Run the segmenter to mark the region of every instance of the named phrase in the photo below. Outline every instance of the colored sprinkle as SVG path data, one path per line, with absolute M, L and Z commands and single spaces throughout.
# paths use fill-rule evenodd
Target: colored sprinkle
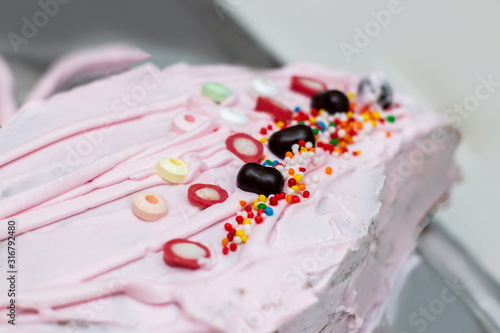
M 275 215 L 274 214 L 274 212 L 272 208 L 271 207 L 267 207 L 266 209 L 265 207 L 265 214 L 269 216 Z
M 239 202 L 240 206 L 244 207 L 245 206 L 247 205 L 247 202 L 242 200 L 240 201 Z
M 267 206 L 263 203 L 259 203 L 257 206 L 258 209 L 265 209 Z
M 392 123 L 395 122 L 396 118 L 394 117 L 396 116 L 390 115 L 386 118 L 387 121 Z
M 386 137 L 390 138 L 391 136 L 391 132 L 389 131 L 386 132 Z
M 326 174 L 331 175 L 332 173 L 332 168 L 330 167 L 326 167 L 325 172 Z
M 292 196 L 291 195 L 287 195 L 286 198 L 286 202 L 289 203 L 292 201 Z
M 303 194 L 302 194 L 304 198 L 309 198 L 310 194 L 310 192 L 308 191 L 304 191 Z
M 265 143 L 269 140 L 265 137 L 262 137 L 259 141 L 262 143 Z

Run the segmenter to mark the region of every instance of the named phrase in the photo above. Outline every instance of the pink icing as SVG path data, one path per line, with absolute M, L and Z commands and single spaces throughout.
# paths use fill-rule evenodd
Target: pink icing
M 242 191 L 235 186 L 236 175 L 243 162 L 226 150 L 224 140 L 231 132 L 228 125 L 217 115 L 220 106 L 199 96 L 201 85 L 209 81 L 221 82 L 233 90 L 233 96 L 222 104 L 240 108 L 251 119 L 244 131 L 259 139 L 259 130 L 272 122 L 269 115 L 252 111 L 256 101 L 249 92 L 250 82 L 256 76 L 264 75 L 276 81 L 282 90 L 276 99 L 292 109 L 296 106 L 308 109 L 309 99 L 288 89 L 291 76 L 298 75 L 318 78 L 331 88 L 338 87 L 353 92 L 359 79 L 349 74 L 309 64 L 294 64 L 278 70 L 262 71 L 223 65 L 196 67 L 179 64 L 160 70 L 149 64 L 57 95 L 51 98 L 27 103 L 16 118 L 0 130 L 0 142 L 9 141 L 0 147 L 0 222 L 3 226 L 12 218 L 17 221 L 20 272 L 18 304 L 18 319 L 25 329 L 56 332 L 77 328 L 89 332 L 119 330 L 130 332 L 220 332 L 318 332 L 322 329 L 351 332 L 369 329 L 387 295 L 389 286 L 402 261 L 414 247 L 414 231 L 419 222 L 446 191 L 454 180 L 453 151 L 457 141 L 457 134 L 433 114 L 419 109 L 403 96 L 396 95 L 398 121 L 377 128 L 354 146 L 363 153 L 352 159 L 333 157 L 318 149 L 316 164 L 305 161 L 306 179 L 316 175 L 321 180 L 308 186 L 312 197 L 290 207 L 282 200 L 263 224 L 254 227 L 249 241 L 234 254 L 222 256 L 220 241 L 225 234 L 223 224 L 234 219 L 241 199 L 252 203 L 257 195 Z M 206 245 L 213 255 L 203 269 L 193 271 L 166 266 L 163 262 L 161 249 L 165 242 L 175 238 L 186 238 Z M 139 220 L 130 209 L 134 194 L 142 190 L 154 191 L 168 200 L 168 215 L 153 224 Z M 407 159 L 437 128 L 443 128 L 445 134 L 435 151 L 424 156 L 424 161 L 397 183 L 388 182 L 390 176 L 399 174 L 401 160 Z M 202 210 L 188 203 L 187 190 L 192 183 L 218 184 L 230 194 L 226 201 Z M 181 185 L 168 184 L 153 172 L 156 161 L 163 156 L 179 157 L 188 165 L 190 173 Z M 176 130 L 173 121 L 179 114 L 204 120 L 188 131 Z M 329 177 L 323 171 L 328 164 L 334 169 Z M 7 237 L 5 228 L 0 233 L 2 240 Z M 386 129 L 393 133 L 389 140 L 385 135 Z M 271 156 L 266 146 L 264 154 Z

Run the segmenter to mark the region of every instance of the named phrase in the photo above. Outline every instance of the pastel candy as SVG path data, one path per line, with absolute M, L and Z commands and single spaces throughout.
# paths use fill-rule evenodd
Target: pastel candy
M 132 206 L 132 210 L 135 215 L 141 219 L 147 221 L 156 221 L 160 219 L 166 215 L 168 207 L 166 200 L 160 195 L 154 192 L 146 191 L 142 191 L 144 192 L 137 193 L 134 197 Z
M 214 82 L 208 82 L 210 83 L 205 83 L 202 88 L 202 95 L 203 95 L 210 98 L 217 103 L 221 103 L 222 102 L 228 97 L 231 95 L 231 91 L 224 85 L 220 83 Z
M 234 108 L 226 107 L 222 107 L 219 111 L 219 116 L 226 122 L 227 122 L 230 128 L 235 131 L 242 129 L 249 123 L 249 119 L 245 113 L 238 109 Z
M 173 121 L 173 125 L 174 129 L 178 132 L 188 132 L 195 129 L 200 126 L 202 122 L 198 116 L 193 114 L 184 113 L 178 115 L 174 117 Z
M 188 173 L 188 168 L 186 164 L 182 161 L 178 159 L 171 157 L 164 157 L 159 160 L 156 169 L 157 174 L 163 179 L 172 183 L 182 183 Z
M 257 77 L 252 80 L 251 87 L 251 92 L 256 96 L 260 96 L 269 97 L 273 98 L 278 96 L 280 91 L 279 87 L 275 81 L 269 78 L 263 77 Z

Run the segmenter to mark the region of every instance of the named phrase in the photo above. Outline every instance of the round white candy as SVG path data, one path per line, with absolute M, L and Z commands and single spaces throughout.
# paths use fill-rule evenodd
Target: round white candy
M 249 120 L 246 114 L 244 113 L 240 110 L 235 108 L 223 107 L 219 109 L 219 116 L 225 121 L 229 124 L 229 126 L 232 130 L 236 130 L 236 131 L 241 129 L 246 125 L 248 124 Z
M 251 90 L 254 95 L 259 96 L 270 97 L 272 98 L 278 96 L 279 92 L 279 88 L 277 84 L 274 80 L 268 78 L 262 77 L 257 77 L 252 80 L 251 86 Z

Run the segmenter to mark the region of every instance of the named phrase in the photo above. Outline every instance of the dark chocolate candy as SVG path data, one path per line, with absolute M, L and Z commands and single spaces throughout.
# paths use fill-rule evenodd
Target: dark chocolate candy
M 349 100 L 346 95 L 342 92 L 337 90 L 328 90 L 330 91 L 321 92 L 317 94 L 312 98 L 311 105 L 312 108 L 316 108 L 318 110 L 325 109 L 329 114 L 333 114 L 339 112 L 345 112 L 349 111 L 350 107 Z
M 311 128 L 305 125 L 295 125 L 276 132 L 271 135 L 268 141 L 269 146 L 268 146 L 272 153 L 278 157 L 283 159 L 288 151 L 292 151 L 291 147 L 295 144 L 297 144 L 300 140 L 304 140 L 306 142 L 311 142 L 314 146 L 315 142 L 315 137 L 314 133 Z
M 267 196 L 271 194 L 281 193 L 284 185 L 284 180 L 281 172 L 272 167 L 266 167 L 257 163 L 246 163 L 240 169 L 237 176 L 237 186 L 244 191 L 251 192 L 258 194 L 263 194 Z

